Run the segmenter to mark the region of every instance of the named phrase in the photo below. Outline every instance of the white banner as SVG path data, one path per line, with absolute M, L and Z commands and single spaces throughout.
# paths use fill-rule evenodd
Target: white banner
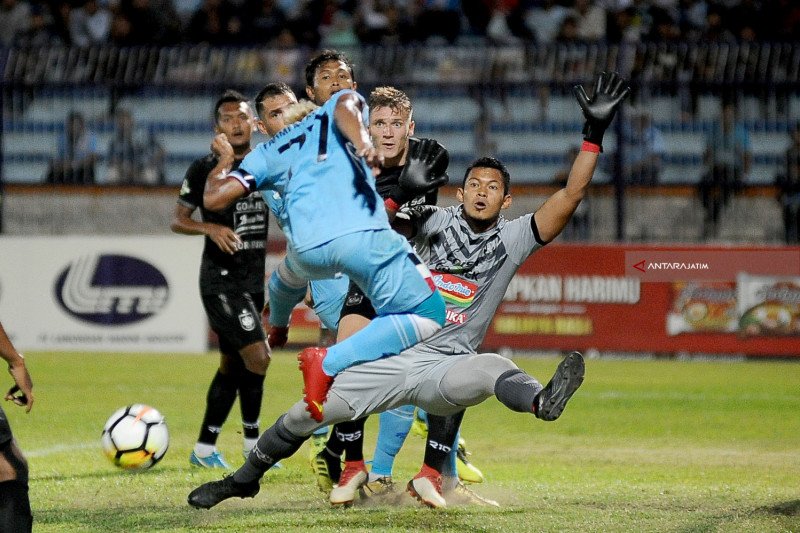
M 198 273 L 204 239 L 181 236 L 147 237 L 95 237 L 63 236 L 59 237 L 0 237 L 0 320 L 18 350 L 149 352 L 204 352 L 208 344 L 208 326 L 198 289 Z

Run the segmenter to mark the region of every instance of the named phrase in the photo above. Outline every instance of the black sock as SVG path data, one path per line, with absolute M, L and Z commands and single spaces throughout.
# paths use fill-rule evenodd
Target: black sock
M 236 398 L 237 388 L 236 380 L 231 376 L 223 374 L 218 370 L 211 383 L 207 395 L 206 409 L 198 440 L 198 442 L 213 445 L 216 443 L 221 427 L 227 418 L 232 408 Z
M 342 442 L 344 447 L 344 457 L 346 461 L 359 461 L 363 460 L 363 442 L 364 434 L 363 430 L 366 422 L 366 417 L 358 420 L 337 424 L 333 427 L 333 433 L 336 434 L 336 438 Z
M 513 411 L 530 413 L 534 412 L 534 402 L 537 395 L 542 389 L 541 384 L 535 379 L 519 369 L 513 369 L 507 371 L 500 375 L 495 383 L 494 389 L 495 395 L 499 401 Z
M 268 469 L 280 460 L 293 455 L 309 436 L 299 436 L 292 433 L 285 427 L 283 420 L 286 415 L 281 415 L 273 426 L 269 428 L 263 433 L 242 467 L 233 474 L 234 481 L 238 483 L 252 483 L 258 481 Z
M 363 430 L 365 419 L 341 422 L 333 426 L 326 445 L 326 449 L 334 456 L 341 456 L 348 448 L 349 440 L 358 438 L 363 439 Z M 353 459 L 348 455 L 347 460 L 360 460 L 358 459 Z
M 243 369 L 240 374 L 239 387 L 239 395 L 244 435 L 245 438 L 253 439 L 258 437 L 260 433 L 259 428 L 259 418 L 263 394 L 265 376 Z
M 448 416 L 439 416 L 428 413 L 427 417 L 428 421 L 428 434 L 423 463 L 441 473 L 454 444 L 460 425 L 464 415 L 464 411 Z

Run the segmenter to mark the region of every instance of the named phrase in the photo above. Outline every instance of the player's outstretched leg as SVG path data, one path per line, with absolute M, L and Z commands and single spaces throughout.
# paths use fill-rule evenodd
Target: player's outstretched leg
M 288 413 L 281 416 L 274 425 L 267 429 L 261 436 L 245 462 L 237 471 L 221 480 L 206 483 L 193 490 L 188 497 L 188 502 L 191 507 L 208 509 L 227 499 L 235 497 L 254 497 L 259 491 L 259 481 L 266 471 L 273 467 L 279 460 L 293 455 L 303 444 L 315 427 L 312 427 L 306 434 L 298 434 L 291 431 L 284 422 L 291 416 L 299 419 L 298 414 L 302 412 L 302 405 L 299 401 Z M 303 412 L 302 418 L 308 419 Z
M 298 356 L 299 366 L 303 376 L 304 384 L 304 400 L 307 406 L 306 409 L 314 420 L 318 421 L 322 421 L 323 417 L 323 405 L 327 397 L 328 392 L 333 382 L 333 378 L 325 373 L 322 367 L 322 363 L 327 352 L 327 348 L 313 347 L 302 350 Z
M 583 358 L 579 352 L 575 351 L 570 353 L 559 365 L 554 375 L 549 382 L 538 394 L 534 402 L 534 412 L 539 419 L 547 421 L 554 421 L 560 416 L 569 400 L 584 381 L 585 366 Z
M 235 497 L 244 498 L 252 498 L 259 493 L 260 487 L 258 481 L 247 483 L 237 483 L 234 479 L 233 475 L 229 475 L 220 480 L 206 483 L 195 489 L 188 495 L 188 503 L 193 507 L 198 508 L 209 509 L 224 500 Z

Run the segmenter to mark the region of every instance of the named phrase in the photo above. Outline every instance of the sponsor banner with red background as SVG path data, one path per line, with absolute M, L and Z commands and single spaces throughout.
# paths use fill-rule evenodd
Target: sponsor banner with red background
M 674 352 L 793 356 L 800 356 L 800 248 L 796 247 L 629 246 L 623 245 L 565 245 L 551 244 L 534 254 L 520 269 L 510 285 L 485 338 L 484 349 L 511 348 L 521 350 L 556 349 L 562 350 L 585 349 L 638 352 Z

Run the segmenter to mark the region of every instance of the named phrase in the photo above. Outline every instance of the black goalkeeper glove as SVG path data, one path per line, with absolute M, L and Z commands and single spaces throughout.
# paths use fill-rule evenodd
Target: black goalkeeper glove
M 412 199 L 429 193 L 447 183 L 449 179 L 446 170 L 449 163 L 449 155 L 447 150 L 435 140 L 410 138 L 406 161 L 396 184 L 386 194 L 386 198 L 392 201 L 398 208 Z
M 625 79 L 621 78 L 616 72 L 607 73 L 603 71 L 595 80 L 593 94 L 591 100 L 586 94 L 581 84 L 574 86 L 573 91 L 583 112 L 586 121 L 583 128 L 584 140 L 602 148 L 602 140 L 605 131 L 613 119 L 618 108 L 622 101 L 628 96 L 630 89 Z
M 449 162 L 449 153 L 438 141 L 431 139 L 411 139 L 409 142 L 408 152 L 405 164 L 398 180 L 399 186 L 414 197 L 426 194 L 438 188 L 447 183 L 449 178 L 446 173 Z

